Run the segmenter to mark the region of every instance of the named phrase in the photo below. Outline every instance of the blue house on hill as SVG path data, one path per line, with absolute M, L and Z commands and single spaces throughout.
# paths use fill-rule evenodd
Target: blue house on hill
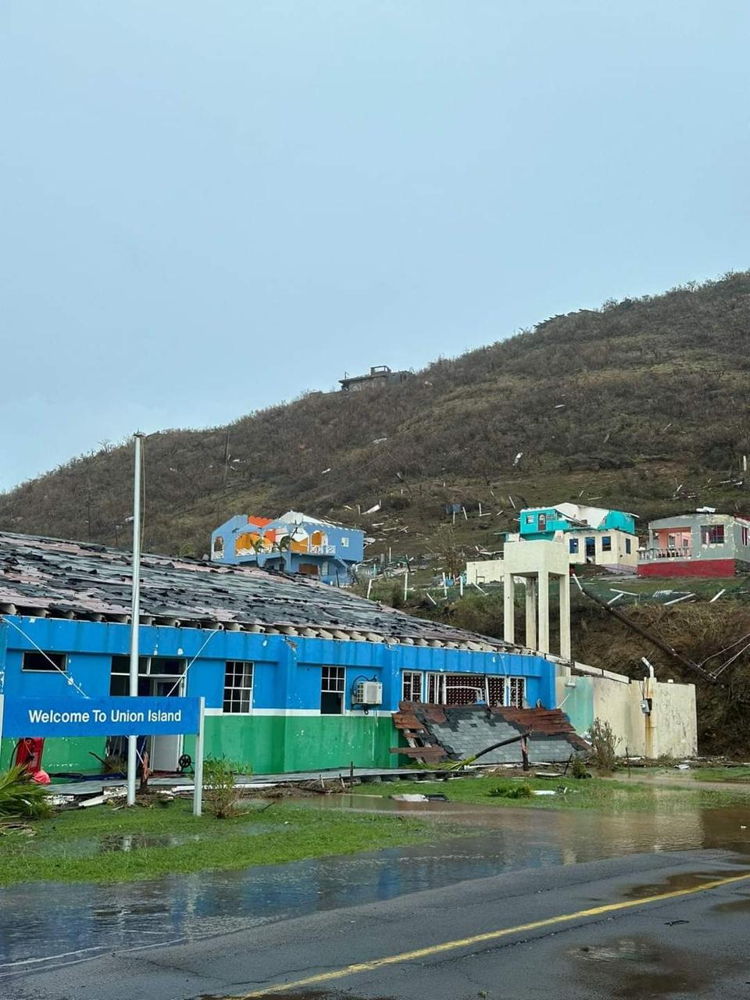
M 247 515 L 235 515 L 212 533 L 211 546 L 211 560 L 218 563 L 254 566 L 268 570 L 277 570 L 292 575 L 304 575 L 332 585 L 346 585 L 353 581 L 352 569 L 364 558 L 364 531 L 317 519 L 296 511 L 289 511 L 275 520 Z

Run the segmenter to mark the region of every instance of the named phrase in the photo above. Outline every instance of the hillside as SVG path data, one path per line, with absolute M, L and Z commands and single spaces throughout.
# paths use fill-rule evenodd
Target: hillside
M 465 549 L 497 546 L 496 532 L 513 527 L 514 506 L 578 498 L 633 510 L 645 519 L 708 503 L 728 509 L 748 509 L 744 488 L 723 481 L 737 478 L 742 454 L 750 452 L 750 271 L 699 286 L 681 287 L 659 296 L 624 301 L 549 319 L 530 331 L 451 360 L 438 360 L 405 384 L 353 393 L 311 393 L 298 400 L 240 418 L 230 426 L 203 430 L 172 430 L 150 435 L 146 442 L 146 549 L 200 556 L 207 551 L 210 530 L 235 512 L 277 513 L 291 508 L 364 526 L 377 541 L 369 553 L 391 545 L 394 552 L 431 549 L 446 501 L 466 504 L 470 517 L 456 524 L 457 541 Z M 79 458 L 0 496 L 0 528 L 127 544 L 133 448 L 121 445 Z M 356 512 L 381 502 L 382 511 L 364 519 Z M 477 518 L 476 503 L 482 501 L 492 518 Z

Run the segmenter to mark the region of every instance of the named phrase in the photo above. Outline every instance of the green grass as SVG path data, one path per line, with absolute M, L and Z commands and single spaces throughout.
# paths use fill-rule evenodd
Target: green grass
M 123 809 L 117 811 L 104 807 L 64 812 L 33 824 L 36 835 L 32 837 L 10 832 L 0 835 L 0 885 L 47 880 L 70 882 L 119 882 L 209 870 L 243 869 L 255 865 L 281 863 L 316 857 L 357 852 L 424 841 L 434 834 L 433 826 L 412 818 L 331 813 L 285 803 L 222 820 L 208 816 L 193 818 L 189 802 L 176 802 L 166 807 Z M 137 845 L 122 850 L 123 841 L 135 837 L 177 838 L 177 844 Z M 104 838 L 121 849 L 103 849 Z
M 696 769 L 691 772 L 696 780 L 705 781 L 718 781 L 730 783 L 745 783 L 750 784 L 750 766 L 738 766 L 736 767 L 709 767 Z
M 595 778 L 578 780 L 567 777 L 559 779 L 509 778 L 485 776 L 451 781 L 435 781 L 398 782 L 398 793 L 445 794 L 450 801 L 503 808 L 586 809 L 612 812 L 657 810 L 661 812 L 678 812 L 698 808 L 713 808 L 747 802 L 747 796 L 731 789 L 717 790 L 641 783 L 634 779 L 609 779 Z M 509 790 L 520 784 L 528 784 L 532 790 L 548 790 L 567 788 L 567 793 L 553 796 L 533 796 L 529 798 L 516 798 L 495 790 Z M 379 789 L 378 794 L 385 796 L 393 794 L 393 785 Z

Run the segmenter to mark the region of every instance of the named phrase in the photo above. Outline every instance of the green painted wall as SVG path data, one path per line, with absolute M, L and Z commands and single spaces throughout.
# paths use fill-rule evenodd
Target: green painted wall
M 390 717 L 364 716 L 352 716 L 207 716 L 205 720 L 205 756 L 223 756 L 234 762 L 250 766 L 255 774 L 348 767 L 351 761 L 358 767 L 397 767 L 399 758 L 388 751 L 400 742 Z M 104 756 L 104 740 L 98 738 L 46 739 L 43 760 L 45 770 L 55 772 L 98 771 L 99 763 L 88 751 Z M 0 767 L 8 768 L 16 740 L 5 740 L 1 748 Z M 184 751 L 194 756 L 194 736 L 185 735 Z
M 252 766 L 253 773 L 260 774 L 347 767 L 353 761 L 357 767 L 394 767 L 398 765 L 397 755 L 389 754 L 390 747 L 397 745 L 396 733 L 390 717 L 372 716 L 207 716 L 205 722 L 205 756 L 223 756 L 235 762 Z M 194 756 L 194 737 L 185 736 L 185 751 Z
M 91 751 L 103 758 L 105 740 L 99 737 L 92 738 L 46 738 L 42 762 L 42 767 L 49 772 L 96 772 L 100 766 L 99 762 L 88 752 Z M 9 767 L 16 743 L 16 739 L 4 739 L 0 751 L 0 769 L 5 769 Z

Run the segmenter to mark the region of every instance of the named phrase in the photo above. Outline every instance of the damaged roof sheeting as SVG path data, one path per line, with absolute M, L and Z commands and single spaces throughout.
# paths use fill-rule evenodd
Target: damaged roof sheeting
M 490 707 L 485 705 L 447 706 L 414 702 L 400 702 L 399 711 L 392 715 L 395 728 L 403 733 L 409 745 L 405 747 L 392 748 L 392 752 L 429 763 L 464 760 L 480 752 L 493 744 L 518 735 L 529 733 L 529 755 L 532 760 L 550 762 L 567 761 L 573 752 L 587 751 L 591 748 L 576 732 L 565 713 L 558 709 L 522 709 L 510 707 Z M 521 753 L 517 742 L 497 748 L 481 758 L 483 764 L 521 763 Z
M 141 561 L 141 623 L 199 628 L 237 630 L 290 635 L 487 651 L 518 651 L 518 647 L 443 624 L 416 618 L 328 585 L 258 569 L 146 554 Z M 0 531 L 0 613 L 42 617 L 121 622 L 129 622 L 132 566 L 129 552 L 98 545 Z

